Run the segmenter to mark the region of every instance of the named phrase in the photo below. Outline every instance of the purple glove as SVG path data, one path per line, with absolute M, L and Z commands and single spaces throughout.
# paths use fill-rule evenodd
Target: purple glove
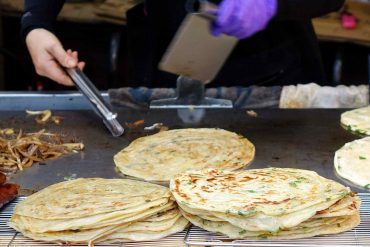
M 277 0 L 223 0 L 220 5 L 216 15 L 217 17 L 212 26 L 212 35 L 218 36 L 222 33 L 242 39 L 250 37 L 256 33 L 265 29 L 269 22 L 275 15 L 277 11 Z

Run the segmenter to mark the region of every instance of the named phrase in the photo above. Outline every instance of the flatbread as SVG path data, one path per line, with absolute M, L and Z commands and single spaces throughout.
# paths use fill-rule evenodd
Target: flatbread
M 247 166 L 253 160 L 255 153 L 255 149 L 252 143 L 246 138 L 235 133 L 220 129 L 213 129 L 201 128 L 199 129 L 185 129 L 171 130 L 145 137 L 140 138 L 131 143 L 130 145 L 114 156 L 114 160 L 117 167 L 123 174 L 143 179 L 149 181 L 158 181 L 167 182 L 176 174 L 189 170 L 195 170 L 207 168 L 216 168 L 230 170 L 236 170 Z
M 222 222 L 217 222 L 209 221 L 193 215 L 183 212 L 184 217 L 187 219 L 193 224 L 208 231 L 224 234 L 232 239 L 258 239 L 281 240 L 297 239 L 302 238 L 317 236 L 319 235 L 334 234 L 350 230 L 355 227 L 360 223 L 360 217 L 358 213 L 354 215 L 334 218 L 321 218 L 306 222 L 301 226 L 291 229 L 283 229 L 277 232 L 255 231 L 249 231 L 235 226 L 226 221 Z
M 334 166 L 336 171 L 338 175 L 365 189 L 370 190 L 370 137 L 365 137 L 365 138 L 354 141 L 346 144 L 340 149 L 335 153 L 334 162 Z
M 22 229 L 15 228 L 20 231 L 26 236 L 36 240 L 40 240 L 49 242 L 64 243 L 84 243 L 88 242 L 93 243 L 108 242 L 112 243 L 126 241 L 152 241 L 160 239 L 183 230 L 190 224 L 177 210 L 176 215 L 173 219 L 155 222 L 147 221 L 140 221 L 131 224 L 127 223 L 115 226 L 109 226 L 96 229 L 77 231 L 67 231 L 49 232 L 37 233 Z
M 348 216 L 353 215 L 358 213 L 361 203 L 361 202 L 360 198 L 352 193 L 349 193 L 351 194 L 338 201 L 334 204 L 328 208 L 324 210 L 318 211 L 315 216 L 311 217 L 314 218 L 326 218 L 331 217 Z
M 200 171 L 190 171 L 177 175 L 171 180 L 170 187 L 172 193 L 176 200 L 181 205 L 183 202 L 188 207 L 233 215 L 240 215 L 251 216 L 260 212 L 271 216 L 291 213 L 296 212 L 321 203 L 331 202 L 332 205 L 338 200 L 346 196 L 350 191 L 348 188 L 334 181 L 321 177 L 315 172 L 306 170 L 287 168 L 266 168 L 262 169 L 236 171 L 232 172 L 223 170 L 212 169 L 208 169 Z
M 83 230 L 81 231 L 75 230 L 52 232 L 35 233 L 28 230 L 17 228 L 17 225 L 11 225 L 14 229 L 20 232 L 25 236 L 35 240 L 51 242 L 62 244 L 66 243 L 70 244 L 71 243 L 77 244 L 82 243 L 94 242 L 99 239 L 111 234 L 121 227 L 124 227 L 130 224 L 126 224 L 118 226 L 109 226 L 101 228 L 88 230 Z
M 339 216 L 350 215 L 356 214 L 360 206 L 361 202 L 358 196 L 351 193 L 332 205 L 326 209 L 317 212 L 312 218 L 319 218 Z M 197 215 L 204 219 L 212 221 L 227 221 L 231 219 L 229 214 L 224 215 L 217 213 L 208 212 L 204 210 L 194 209 L 186 206 L 186 204 L 181 204 L 182 210 L 193 215 Z M 248 226 L 250 231 L 257 231 L 259 230 L 257 226 L 253 225 L 253 221 L 249 219 L 248 222 Z M 241 222 L 236 223 L 240 224 Z
M 172 201 L 171 203 L 165 204 L 161 206 L 151 208 L 141 212 L 135 215 L 130 215 L 126 217 L 115 213 L 104 214 L 102 215 L 87 217 L 65 220 L 48 220 L 38 219 L 30 217 L 21 216 L 14 214 L 10 221 L 11 227 L 13 223 L 14 224 L 21 225 L 20 229 L 31 230 L 35 233 L 41 233 L 53 231 L 81 230 L 93 229 L 105 227 L 107 226 L 118 225 L 125 223 L 129 223 L 133 221 L 141 220 L 156 214 L 162 211 L 166 211 L 175 207 L 174 203 Z
M 52 220 L 81 218 L 85 216 L 91 216 L 123 210 L 127 213 L 132 213 L 139 212 L 146 209 L 163 204 L 163 199 L 168 200 L 171 196 L 168 188 L 158 185 L 126 179 L 112 179 L 92 178 L 84 179 L 82 178 L 74 180 L 62 182 L 48 187 L 28 197 L 16 206 L 14 212 L 15 214 L 34 218 Z
M 140 241 L 151 241 L 158 240 L 178 232 L 182 231 L 189 225 L 189 221 L 183 217 L 179 217 L 176 221 L 172 226 L 173 227 L 166 229 L 168 230 L 160 231 L 123 231 L 117 231 L 113 234 L 102 238 L 103 239 L 99 239 L 99 242 L 106 242 L 110 243 L 115 242 Z
M 212 169 L 200 171 L 189 171 L 174 177 L 171 181 L 170 186 L 171 191 L 182 209 L 190 208 L 201 212 L 210 214 L 239 227 L 247 230 L 276 232 L 281 228 L 290 228 L 296 226 L 314 216 L 317 211 L 326 209 L 349 194 L 350 190 L 342 185 L 331 180 L 326 179 L 311 171 L 285 168 L 267 168 L 263 169 L 230 172 Z
M 33 194 L 17 205 L 9 222 L 9 226 L 29 237 L 36 240 L 61 243 L 87 243 L 91 244 L 105 240 L 118 241 L 122 238 L 133 240 L 137 239 L 149 241 L 164 237 L 182 230 L 187 226 L 188 222 L 181 214 L 168 188 L 161 186 L 144 182 L 124 179 L 111 179 L 89 178 L 58 183 Z
M 361 108 L 345 112 L 341 115 L 341 122 L 349 131 L 357 133 L 363 135 L 370 135 L 370 106 L 362 108 Z

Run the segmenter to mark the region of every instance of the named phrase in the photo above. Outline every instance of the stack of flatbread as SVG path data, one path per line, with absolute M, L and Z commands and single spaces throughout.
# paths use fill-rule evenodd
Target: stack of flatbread
M 181 231 L 188 225 L 188 221 L 181 215 L 175 201 L 171 197 L 169 189 L 165 187 L 138 181 L 122 179 L 109 179 L 94 178 L 90 179 L 79 179 L 55 184 L 32 195 L 17 205 L 9 225 L 31 239 L 62 243 L 87 243 L 91 244 L 98 242 L 139 241 L 156 240 L 177 232 Z
M 128 147 L 115 155 L 114 160 L 117 167 L 123 174 L 143 179 L 149 181 L 156 181 L 167 182 L 175 175 L 188 170 L 196 170 L 210 168 L 217 168 L 221 169 L 234 170 L 246 167 L 253 160 L 255 153 L 255 147 L 248 139 L 235 133 L 221 129 L 203 128 L 198 129 L 181 129 L 165 131 L 149 136 L 140 138 L 131 143 Z
M 370 106 L 366 107 L 365 107 L 345 112 L 341 115 L 341 124 L 349 130 L 349 131 L 354 132 L 361 135 L 370 135 Z
M 358 225 L 360 221 L 359 213 L 360 199 L 347 188 L 336 182 L 326 179 L 311 171 L 294 169 L 272 168 L 244 171 L 226 171 L 211 169 L 200 171 L 189 171 L 172 178 L 170 188 L 184 215 L 191 223 L 208 231 L 221 233 L 235 239 L 251 238 L 262 239 L 293 239 L 326 234 L 333 234 L 349 230 Z

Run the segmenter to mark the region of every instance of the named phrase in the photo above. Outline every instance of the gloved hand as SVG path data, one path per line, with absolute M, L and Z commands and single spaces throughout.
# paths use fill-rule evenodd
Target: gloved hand
M 269 22 L 275 15 L 277 11 L 277 0 L 223 0 L 220 5 L 216 15 L 216 19 L 212 26 L 212 35 L 218 36 L 222 33 L 242 39 L 250 37 L 256 33 L 265 29 Z

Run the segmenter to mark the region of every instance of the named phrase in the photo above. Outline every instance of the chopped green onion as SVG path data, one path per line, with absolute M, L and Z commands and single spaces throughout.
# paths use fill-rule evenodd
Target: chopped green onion
M 256 191 L 254 190 L 245 190 L 248 192 L 252 193 L 256 193 Z
M 292 187 L 296 188 L 297 187 L 296 180 L 295 182 L 291 182 L 288 184 Z

